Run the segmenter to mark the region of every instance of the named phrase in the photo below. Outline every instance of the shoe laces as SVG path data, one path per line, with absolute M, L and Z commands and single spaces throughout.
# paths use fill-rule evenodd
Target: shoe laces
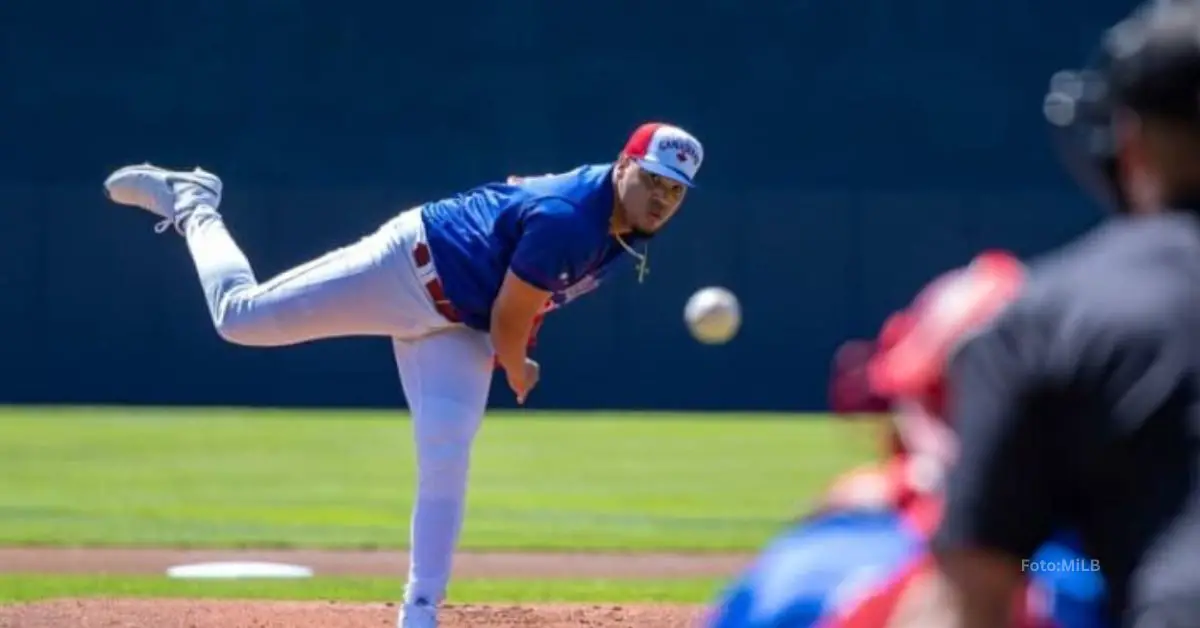
M 207 204 L 203 204 L 195 207 L 176 212 L 172 217 L 164 218 L 155 224 L 154 229 L 156 234 L 161 234 L 174 227 L 175 231 L 180 235 L 186 236 L 186 223 L 192 218 L 200 214 L 211 216 L 219 217 L 220 215 L 217 211 Z
M 202 210 L 216 213 L 215 209 L 207 200 L 205 193 L 214 193 L 200 184 L 188 182 L 175 183 L 172 190 L 173 194 L 171 215 L 160 220 L 154 227 L 156 235 L 165 232 L 172 227 L 181 235 L 186 235 L 185 222 L 190 217 L 198 210 Z
M 173 226 L 179 235 L 186 235 L 182 225 L 185 214 L 181 212 L 174 215 L 174 216 L 162 219 L 154 225 L 154 233 L 161 234 L 165 232 Z

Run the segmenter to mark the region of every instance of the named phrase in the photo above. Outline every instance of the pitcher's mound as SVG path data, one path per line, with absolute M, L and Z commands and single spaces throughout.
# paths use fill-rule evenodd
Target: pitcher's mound
M 87 626 L 103 626 L 108 628 L 394 628 L 398 609 L 392 604 L 362 604 L 195 600 L 71 599 L 0 607 L 0 627 L 43 628 L 71 628 Z M 620 627 L 693 628 L 699 625 L 703 612 L 701 607 L 678 605 L 560 605 L 451 605 L 442 610 L 441 628 L 524 628 L 528 627 L 549 628 L 615 628 Z

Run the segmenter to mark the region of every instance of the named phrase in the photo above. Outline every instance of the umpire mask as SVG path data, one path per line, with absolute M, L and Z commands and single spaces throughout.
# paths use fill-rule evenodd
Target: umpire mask
M 1100 49 L 1083 69 L 1063 70 L 1053 74 L 1043 106 L 1044 114 L 1052 129 L 1054 142 L 1067 169 L 1081 186 L 1108 207 L 1123 213 L 1129 209 L 1128 198 L 1120 180 L 1118 163 L 1120 150 L 1115 127 L 1118 112 L 1200 123 L 1200 3 L 1195 0 L 1154 1 L 1144 5 L 1105 33 Z

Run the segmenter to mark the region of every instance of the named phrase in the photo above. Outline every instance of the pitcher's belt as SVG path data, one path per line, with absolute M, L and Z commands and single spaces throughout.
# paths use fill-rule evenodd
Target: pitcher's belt
M 431 278 L 425 282 L 424 287 L 431 298 L 438 313 L 452 323 L 462 323 L 462 317 L 456 307 L 447 299 L 442 282 L 435 272 L 430 272 Z M 421 242 L 416 245 L 412 252 L 415 264 L 418 271 L 432 264 L 432 256 L 427 243 Z

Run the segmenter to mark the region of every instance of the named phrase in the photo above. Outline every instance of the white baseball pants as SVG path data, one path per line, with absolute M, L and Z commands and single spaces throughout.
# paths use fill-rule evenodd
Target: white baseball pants
M 217 214 L 201 206 L 186 222 L 186 239 L 218 334 L 232 343 L 250 346 L 285 346 L 319 339 L 353 336 L 384 336 L 392 338 L 400 380 L 412 414 L 419 480 L 411 523 L 411 563 L 405 601 L 424 599 L 437 603 L 444 598 L 462 522 L 472 444 L 485 412 L 493 369 L 493 351 L 487 334 L 447 321 L 436 310 L 411 252 L 425 237 L 419 209 L 406 211 L 356 243 L 332 252 L 258 284 L 251 266 Z

